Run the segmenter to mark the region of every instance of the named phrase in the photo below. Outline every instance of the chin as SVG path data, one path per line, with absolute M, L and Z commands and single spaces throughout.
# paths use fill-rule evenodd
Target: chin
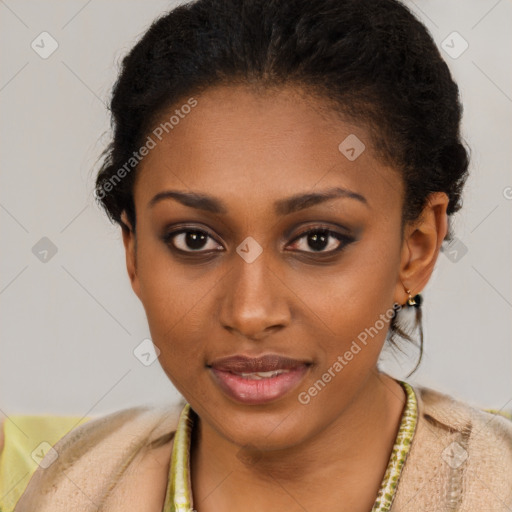
M 220 417 L 212 418 L 218 431 L 229 441 L 241 447 L 255 447 L 262 451 L 283 450 L 299 444 L 307 438 L 307 432 L 308 416 L 311 421 L 311 413 L 299 404 L 289 404 L 287 408 L 284 402 L 279 401 L 265 406 L 241 406 L 233 404 L 228 407 L 223 408 Z

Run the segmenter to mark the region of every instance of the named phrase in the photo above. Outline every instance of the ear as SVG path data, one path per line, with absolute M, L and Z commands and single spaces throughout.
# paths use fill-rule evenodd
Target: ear
M 126 210 L 121 213 L 121 219 L 124 224 L 122 227 L 122 232 L 123 242 L 125 249 L 126 265 L 132 288 L 136 295 L 140 298 L 140 287 L 137 272 L 137 263 L 136 252 L 137 248 L 136 239 L 136 234 L 127 218 Z
M 413 296 L 421 292 L 428 282 L 432 274 L 443 241 L 446 235 L 448 227 L 448 218 L 446 212 L 449 201 L 447 194 L 443 192 L 434 192 L 429 195 L 427 202 L 418 221 L 406 227 L 403 240 L 399 276 L 395 291 L 395 301 L 403 306 L 408 298 L 407 288 Z

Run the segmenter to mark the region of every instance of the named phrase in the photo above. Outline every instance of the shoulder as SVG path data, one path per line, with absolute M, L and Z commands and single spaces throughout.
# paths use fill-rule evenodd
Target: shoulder
M 501 478 L 506 479 L 508 486 L 512 487 L 512 420 L 508 418 L 506 412 L 502 414 L 497 411 L 486 410 L 470 404 L 439 391 L 424 387 L 415 388 L 421 404 L 421 413 L 422 419 L 438 432 L 443 433 L 448 437 L 456 439 L 456 443 L 462 447 L 471 459 L 471 464 L 480 468 L 480 472 L 497 480 Z M 466 455 L 459 447 L 454 445 L 454 449 L 461 451 L 461 458 Z
M 94 419 L 74 429 L 58 441 L 46 454 L 17 504 L 15 512 L 31 511 L 36 509 L 40 512 L 53 511 L 65 510 L 65 505 L 73 504 L 75 510 L 88 510 L 91 498 L 95 502 L 103 502 L 116 484 L 122 477 L 129 464 L 146 450 L 150 450 L 171 442 L 183 403 L 174 405 L 140 406 L 121 410 Z
M 427 387 L 413 386 L 418 402 L 418 422 L 408 458 L 404 467 L 397 494 L 398 503 L 405 503 L 414 496 L 419 510 L 440 510 L 450 506 L 462 511 L 487 509 L 497 511 L 508 510 L 512 505 L 512 421 L 501 414 L 490 412 L 449 395 Z
M 420 401 L 422 416 L 433 424 L 437 424 L 441 428 L 458 431 L 465 434 L 473 445 L 487 445 L 500 446 L 511 454 L 512 448 L 512 419 L 507 411 L 502 411 L 480 408 L 441 392 L 427 387 L 418 386 L 414 388 Z

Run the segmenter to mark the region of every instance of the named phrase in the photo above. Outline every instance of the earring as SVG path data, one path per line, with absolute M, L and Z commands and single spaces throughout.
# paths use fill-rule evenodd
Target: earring
M 420 308 L 423 300 L 422 295 L 418 294 L 413 297 L 410 292 L 412 291 L 407 289 L 406 288 L 406 292 L 409 296 L 408 301 L 407 299 L 407 304 L 409 307 L 413 307 Z

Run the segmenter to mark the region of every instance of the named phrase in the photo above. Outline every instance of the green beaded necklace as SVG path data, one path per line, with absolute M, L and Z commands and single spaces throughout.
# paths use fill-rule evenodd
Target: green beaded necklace
M 189 512 L 193 510 L 189 459 L 191 435 L 194 421 L 188 402 L 182 410 L 180 415 L 172 449 L 168 483 L 163 512 Z M 417 424 L 417 401 L 413 388 L 406 382 L 398 381 L 405 390 L 407 397 L 406 405 L 402 414 L 400 426 L 397 435 L 384 477 L 371 512 L 389 512 L 396 492 L 401 472 L 409 451 Z

